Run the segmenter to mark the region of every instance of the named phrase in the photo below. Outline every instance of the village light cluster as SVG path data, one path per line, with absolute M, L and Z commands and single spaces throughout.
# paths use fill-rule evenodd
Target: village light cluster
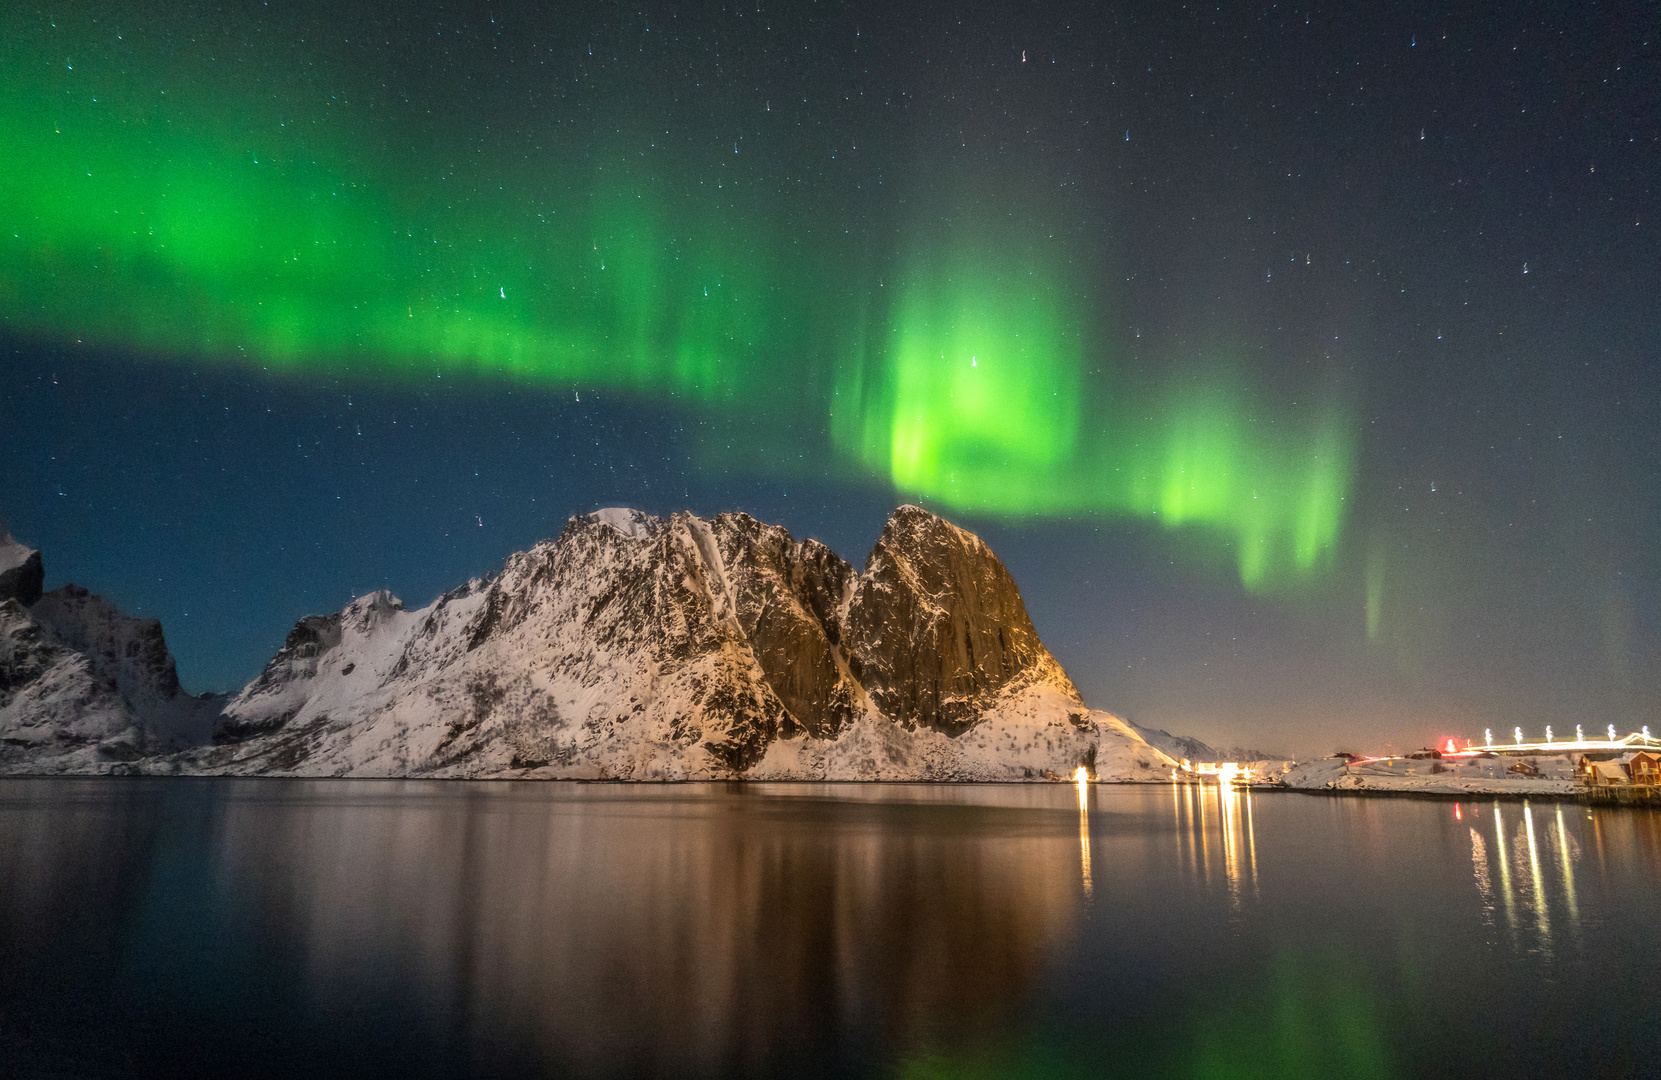
M 1225 786 L 1250 784 L 1257 775 L 1251 765 L 1235 762 L 1192 762 L 1184 758 L 1179 769 L 1173 769 L 1172 780 L 1213 780 Z
M 1485 731 L 1484 745 L 1475 747 L 1468 739 L 1461 749 L 1454 738 L 1446 738 L 1439 749 L 1428 748 L 1405 754 L 1366 758 L 1342 753 L 1346 775 L 1354 766 L 1394 768 L 1399 757 L 1408 774 L 1416 772 L 1412 762 L 1432 757 L 1429 772 L 1440 775 L 1453 765 L 1455 782 L 1466 776 L 1462 767 L 1470 764 L 1482 769 L 1480 759 L 1510 759 L 1503 772 L 1521 778 L 1570 779 L 1561 763 L 1570 762 L 1575 789 L 1583 797 L 1594 801 L 1661 802 L 1661 748 L 1647 726 L 1622 738 L 1609 726 L 1607 739 L 1585 739 L 1583 727 L 1577 724 L 1574 741 L 1557 741 L 1550 726 L 1545 729 L 1544 742 L 1525 742 L 1520 729 L 1514 729 L 1515 743 L 1494 745 L 1490 731 Z

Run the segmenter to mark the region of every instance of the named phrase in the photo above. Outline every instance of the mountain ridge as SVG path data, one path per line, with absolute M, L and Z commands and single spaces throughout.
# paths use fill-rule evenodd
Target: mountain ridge
M 496 575 L 474 579 L 413 612 L 384 590 L 357 598 L 337 613 L 302 617 L 261 673 L 223 706 L 206 745 L 121 762 L 125 771 L 247 775 L 496 777 L 595 779 L 1043 779 L 1069 776 L 1080 765 L 1104 780 L 1168 779 L 1173 762 L 1115 716 L 1086 708 L 1075 686 L 1039 639 L 1009 572 L 978 537 L 919 507 L 897 508 L 859 572 L 822 544 L 737 512 L 704 519 L 683 511 L 660 518 L 617 507 L 571 518 L 559 536 L 512 555 Z

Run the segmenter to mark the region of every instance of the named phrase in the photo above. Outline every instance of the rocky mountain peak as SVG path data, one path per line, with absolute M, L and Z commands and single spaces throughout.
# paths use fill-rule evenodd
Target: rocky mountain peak
M 646 539 L 656 526 L 660 524 L 661 519 L 638 510 L 620 507 L 611 507 L 602 509 L 583 516 L 584 520 L 607 526 L 625 536 L 635 539 Z
M 860 695 L 843 648 L 842 609 L 856 576 L 852 567 L 819 541 L 796 542 L 784 527 L 764 524 L 742 512 L 716 516 L 709 526 L 737 622 L 768 684 L 787 713 L 786 734 L 799 730 L 817 738 L 834 738 L 854 717 Z
M 51 630 L 60 643 L 93 659 L 99 669 L 113 678 L 128 701 L 170 700 L 181 692 L 175 661 L 168 650 L 159 619 L 129 616 L 91 591 L 71 584 L 41 595 L 30 614 Z
M 357 598 L 342 612 L 342 624 L 350 626 L 362 633 L 371 633 L 378 628 L 387 624 L 393 615 L 404 610 L 403 602 L 387 590 L 381 589 Z
M 158 620 L 129 616 L 85 588 L 69 585 L 41 594 L 28 609 L 16 597 L 0 600 L 0 771 L 86 772 L 126 766 L 148 756 L 204 741 L 225 699 L 220 695 L 190 696 L 182 690 Z
M 855 672 L 883 711 L 905 725 L 920 725 L 953 734 L 966 730 L 1006 687 L 1028 681 L 1045 681 L 1076 702 L 1079 693 L 1038 639 L 1013 578 L 980 538 L 921 508 L 903 505 L 891 516 L 869 557 L 850 604 L 847 621 Z

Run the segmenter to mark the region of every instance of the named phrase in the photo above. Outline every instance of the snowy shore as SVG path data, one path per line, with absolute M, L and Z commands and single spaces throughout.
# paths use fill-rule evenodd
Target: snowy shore
M 1434 796 L 1439 797 L 1488 797 L 1570 799 L 1577 795 L 1571 764 L 1566 758 L 1545 755 L 1521 758 L 1492 758 L 1454 764 L 1435 760 L 1391 759 L 1350 764 L 1335 758 L 1296 764 L 1280 778 L 1287 789 L 1315 793 L 1342 793 Z M 1521 775 L 1507 771 L 1517 761 L 1527 762 L 1539 775 Z

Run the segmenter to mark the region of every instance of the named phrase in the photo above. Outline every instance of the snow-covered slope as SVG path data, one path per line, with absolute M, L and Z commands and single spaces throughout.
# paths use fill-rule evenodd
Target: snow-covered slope
M 103 772 L 136 767 L 131 763 L 207 741 L 226 695 L 189 696 L 181 687 L 158 620 L 127 616 L 98 596 L 71 584 L 44 594 L 42 556 L 0 530 L 0 774 Z
M 827 548 L 741 514 L 657 518 L 618 508 L 572 519 L 559 539 L 513 556 L 497 576 L 470 582 L 413 613 L 386 592 L 360 598 L 338 614 L 304 618 L 262 674 L 226 707 L 211 748 L 189 753 L 166 767 L 235 774 L 498 776 L 652 779 L 1021 779 L 1068 776 L 1081 762 L 1109 780 L 1165 779 L 1173 762 L 1114 717 L 1084 708 L 1076 689 L 1036 635 L 1010 574 L 978 538 L 917 507 L 894 513 L 860 574 Z
M 106 772 L 113 764 L 133 761 L 156 749 L 131 705 L 122 697 L 113 679 L 100 674 L 89 657 L 60 643 L 17 599 L 0 600 L 0 773 Z
M 1194 737 L 1174 735 L 1162 729 L 1156 729 L 1130 724 L 1131 728 L 1142 738 L 1172 758 L 1194 762 L 1269 762 L 1290 763 L 1293 759 L 1285 755 L 1238 746 L 1213 747 Z
M 56 643 L 87 656 L 96 672 L 112 681 L 153 738 L 170 747 L 205 743 L 228 696 L 220 694 L 193 696 L 182 690 L 159 620 L 131 617 L 83 587 L 68 585 L 43 594 L 30 610 L 31 617 L 50 630 Z
M 1464 795 L 1495 795 L 1553 797 L 1569 797 L 1576 792 L 1572 760 L 1565 756 L 1542 755 L 1520 758 L 1479 758 L 1473 761 L 1444 762 L 1437 760 L 1393 759 L 1352 764 L 1339 759 L 1327 758 L 1294 765 L 1282 779 L 1286 786 L 1301 790 L 1352 793 L 1406 793 L 1451 796 Z M 1538 775 L 1526 776 L 1508 771 L 1521 760 L 1535 769 Z
M 190 696 L 182 690 L 158 620 L 129 617 L 85 589 L 70 585 L 43 594 L 28 608 L 14 598 L 0 601 L 0 773 L 102 772 L 207 740 L 225 698 L 221 695 Z

